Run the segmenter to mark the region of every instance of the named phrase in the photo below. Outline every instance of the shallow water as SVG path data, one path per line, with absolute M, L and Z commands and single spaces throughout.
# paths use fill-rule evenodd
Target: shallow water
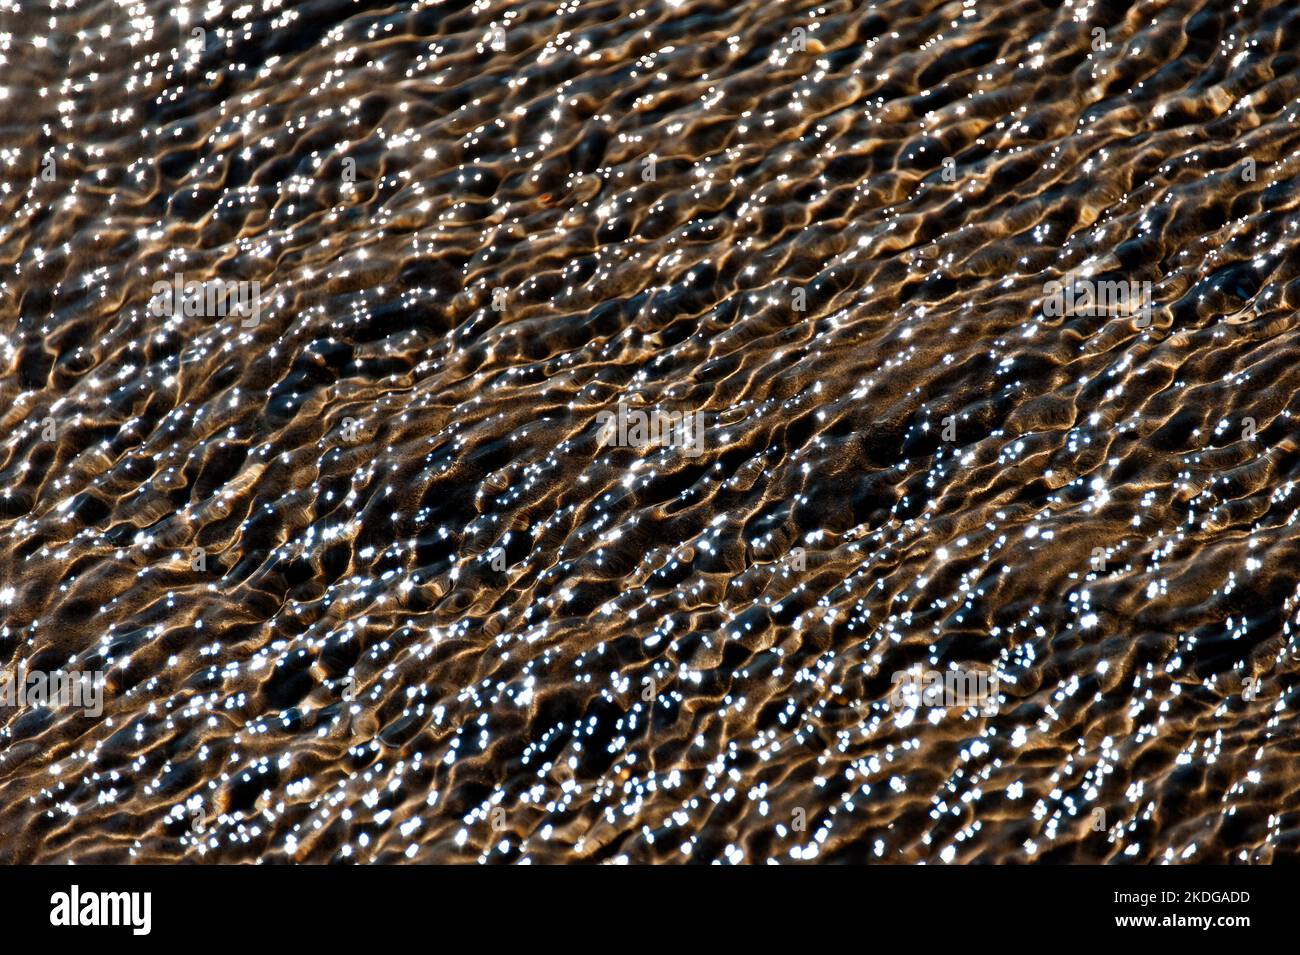
M 1297 428 L 1300 8 L 1286 2 L 1113 4 L 660 2 L 116 4 L 0 6 L 0 611 L 3 672 L 103 672 L 102 709 L 0 703 L 0 862 L 1268 861 L 1296 855 Z M 918 706 L 893 691 L 908 669 L 988 674 L 997 689 L 984 706 Z M 1141 304 L 1053 308 L 1048 283 L 1074 277 L 1133 289 Z M 221 281 L 255 295 L 256 315 L 194 306 L 158 287 Z M 648 445 L 606 426 L 622 404 L 624 422 L 657 409 L 698 427 Z

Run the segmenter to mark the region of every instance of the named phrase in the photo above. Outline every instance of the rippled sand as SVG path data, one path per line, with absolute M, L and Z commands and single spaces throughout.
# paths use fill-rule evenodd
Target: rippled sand
M 0 5 L 0 667 L 105 673 L 102 715 L 68 706 L 0 706 L 0 862 L 1268 861 L 1297 854 L 1297 450 L 1300 8 L 1290 2 L 984 3 L 554 2 L 10 3 Z M 992 674 L 996 706 L 914 708 L 897 700 L 893 674 L 909 669 Z M 1070 275 L 1151 285 L 1148 313 L 1065 314 L 1044 305 L 1046 284 Z M 259 285 L 260 315 L 158 313 L 154 285 L 174 278 Z M 619 407 L 699 415 L 700 445 L 615 446 L 601 420 Z

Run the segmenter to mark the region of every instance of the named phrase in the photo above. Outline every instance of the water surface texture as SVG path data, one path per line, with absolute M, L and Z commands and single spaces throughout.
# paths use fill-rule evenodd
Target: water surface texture
M 102 672 L 102 714 L 57 702 L 0 705 L 0 862 L 1266 862 L 1298 854 L 1297 705 L 1300 225 L 1300 7 L 1286 0 L 1137 2 L 692 0 L 438 3 L 1 1 L 0 36 L 0 673 Z M 982 705 L 912 705 L 894 692 L 896 672 L 980 673 L 997 688 Z M 612 439 L 602 421 L 662 411 L 697 425 L 697 444 Z M 1072 278 L 1137 292 L 1097 308 L 1052 306 L 1049 288 Z M 157 292 L 185 282 L 257 295 L 254 315 Z

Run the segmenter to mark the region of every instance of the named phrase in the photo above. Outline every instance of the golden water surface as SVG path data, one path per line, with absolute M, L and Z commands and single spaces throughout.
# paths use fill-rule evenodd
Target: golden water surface
M 56 702 L 0 705 L 0 862 L 786 862 L 1267 861 L 1297 854 L 1298 517 L 1300 8 L 1288 0 L 1135 2 L 656 0 L 2 2 L 0 23 L 0 672 L 102 672 L 102 714 Z M 900 671 L 977 673 L 994 681 L 988 705 L 917 705 L 894 692 Z M 699 424 L 698 447 L 602 432 L 621 405 L 624 420 L 674 413 Z M 1053 308 L 1050 283 L 1124 283 L 1144 307 Z M 257 296 L 254 316 L 170 298 L 158 288 L 219 283 Z

